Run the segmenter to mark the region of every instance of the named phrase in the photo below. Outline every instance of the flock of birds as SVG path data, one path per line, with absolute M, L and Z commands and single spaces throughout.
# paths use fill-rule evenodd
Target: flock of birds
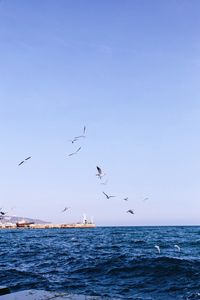
M 73 144 L 74 144 L 81 139 L 85 138 L 86 136 L 86 126 L 84 126 L 82 134 L 78 136 L 76 136 L 70 140 L 69 141 Z M 98 166 L 96 166 L 97 172 L 96 176 L 97 176 L 101 181 L 103 177 L 106 176 L 106 173 L 102 171 L 102 169 Z M 33 157 L 29 156 L 27 157 L 18 163 L 18 166 L 21 166 L 32 158 Z M 79 147 L 73 152 L 68 154 L 69 157 L 73 156 L 78 154 L 78 153 L 82 148 L 83 147 Z M 0 219 L 1 219 L 6 216 L 7 212 L 3 211 L 1 207 L 0 210 Z M 106 198 L 107 199 L 109 199 L 115 197 L 117 196 L 109 195 L 103 191 L 102 193 L 103 193 Z M 128 209 L 126 212 L 130 214 L 134 215 L 135 213 L 133 209 Z M 60 212 L 65 212 L 69 210 L 70 208 L 71 207 L 66 207 Z M 107 185 L 108 181 L 108 180 L 103 181 L 105 182 L 101 182 L 102 185 Z M 127 200 L 130 198 L 126 197 L 122 199 L 125 201 L 129 201 Z M 147 197 L 142 200 L 144 201 L 150 199 Z
M 84 126 L 82 134 L 78 136 L 75 136 L 73 139 L 69 140 L 72 144 L 74 144 L 81 139 L 85 138 L 86 136 L 86 126 Z M 97 172 L 96 176 L 101 180 L 107 175 L 106 174 L 99 166 L 96 166 Z M 70 157 L 74 155 L 77 155 L 78 153 L 82 148 L 83 147 L 78 147 L 75 151 L 67 155 Z M 31 156 L 28 156 L 17 165 L 20 166 L 22 165 L 32 158 Z M 5 212 L 1 207 L 0 209 L 0 219 L 4 218 L 8 212 Z M 116 197 L 117 196 L 112 195 L 109 195 L 103 191 L 103 193 L 107 200 L 108 199 Z M 133 209 L 128 209 L 126 212 L 132 215 L 136 214 L 135 213 Z M 61 211 L 63 213 L 68 211 L 71 208 L 67 206 Z M 154 245 L 157 250 L 160 255 L 160 253 L 161 251 L 159 246 L 158 245 Z M 180 246 L 176 245 L 173 246 L 180 252 L 181 250 Z M 105 182 L 101 182 L 101 185 L 107 185 L 108 181 L 108 180 L 103 181 Z M 122 199 L 125 201 L 128 201 L 129 199 L 130 198 L 126 197 Z M 148 199 L 150 198 L 146 197 L 142 200 L 145 201 L 150 200 Z

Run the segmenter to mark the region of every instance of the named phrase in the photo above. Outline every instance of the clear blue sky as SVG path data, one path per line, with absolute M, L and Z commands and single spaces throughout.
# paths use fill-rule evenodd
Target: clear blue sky
M 178 1 L 106 0 L 102 1 L 28 0 L 0 0 L 0 134 L 1 140 L 0 155 L 1 171 L 0 206 L 13 214 L 30 217 L 35 217 L 54 222 L 67 222 L 78 221 L 84 212 L 89 216 L 93 216 L 98 225 L 140 225 L 173 224 L 200 224 L 200 89 L 199 85 L 200 71 L 200 1 Z M 100 185 L 96 176 L 96 164 L 106 171 L 109 182 L 107 186 Z M 87 125 L 87 138 L 73 146 L 68 140 L 74 136 L 81 134 L 84 125 Z M 68 154 L 78 148 L 80 144 L 82 148 L 78 155 L 68 158 Z M 29 155 L 33 158 L 19 168 L 18 163 Z M 102 191 L 118 196 L 109 200 L 105 199 Z M 66 206 L 71 206 L 71 211 L 63 215 L 59 212 Z M 128 208 L 135 208 L 135 217 L 126 213 Z M 130 197 L 128 203 L 121 199 L 126 196 Z M 149 197 L 148 201 L 142 202 L 143 197 Z

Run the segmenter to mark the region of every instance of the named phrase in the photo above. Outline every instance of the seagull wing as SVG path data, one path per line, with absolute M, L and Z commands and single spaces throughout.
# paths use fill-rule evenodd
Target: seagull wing
M 84 136 L 86 131 L 86 126 L 84 126 L 83 133 Z
M 174 247 L 178 249 L 179 253 L 181 249 L 180 248 L 178 245 L 174 245 Z
M 18 165 L 19 166 L 23 164 L 24 162 L 25 161 L 21 161 Z
M 108 200 L 109 197 L 104 191 L 103 193 L 106 197 Z
M 160 247 L 157 245 L 155 245 L 155 247 L 158 251 L 160 254 Z
M 126 212 L 129 213 L 134 214 L 134 211 L 131 209 L 130 209 Z
M 72 153 L 67 156 L 71 156 L 75 154 L 76 153 Z
M 79 152 L 81 149 L 81 147 L 79 147 L 76 151 L 75 153 Z
M 96 167 L 99 174 L 100 176 L 102 173 L 102 172 L 101 168 L 97 166 L 98 167 Z
M 32 156 L 28 157 L 25 159 L 26 161 L 32 158 L 30 157 Z

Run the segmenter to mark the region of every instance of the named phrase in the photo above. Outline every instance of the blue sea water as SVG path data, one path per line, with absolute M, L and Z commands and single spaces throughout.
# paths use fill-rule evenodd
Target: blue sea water
M 0 285 L 9 286 L 13 292 L 28 289 L 39 289 L 77 294 L 101 296 L 113 299 L 154 299 L 158 300 L 173 299 L 200 299 L 200 227 L 99 227 L 88 229 L 32 229 L 0 230 Z M 159 245 L 161 250 L 160 255 L 154 245 Z M 175 243 L 181 247 L 180 252 L 174 247 Z

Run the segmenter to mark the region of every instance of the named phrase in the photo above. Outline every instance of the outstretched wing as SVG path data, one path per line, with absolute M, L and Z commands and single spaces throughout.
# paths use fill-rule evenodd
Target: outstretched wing
M 24 162 L 25 161 L 21 161 L 18 165 L 19 166 L 23 164 Z
M 81 149 L 81 147 L 79 147 L 76 151 L 76 153 L 80 151 Z
M 30 157 L 32 156 L 25 158 L 26 161 L 32 158 Z
M 100 176 L 102 173 L 102 172 L 101 168 L 97 166 L 98 167 L 96 167 L 99 174 Z
M 109 197 L 105 192 L 102 192 L 108 199 Z

